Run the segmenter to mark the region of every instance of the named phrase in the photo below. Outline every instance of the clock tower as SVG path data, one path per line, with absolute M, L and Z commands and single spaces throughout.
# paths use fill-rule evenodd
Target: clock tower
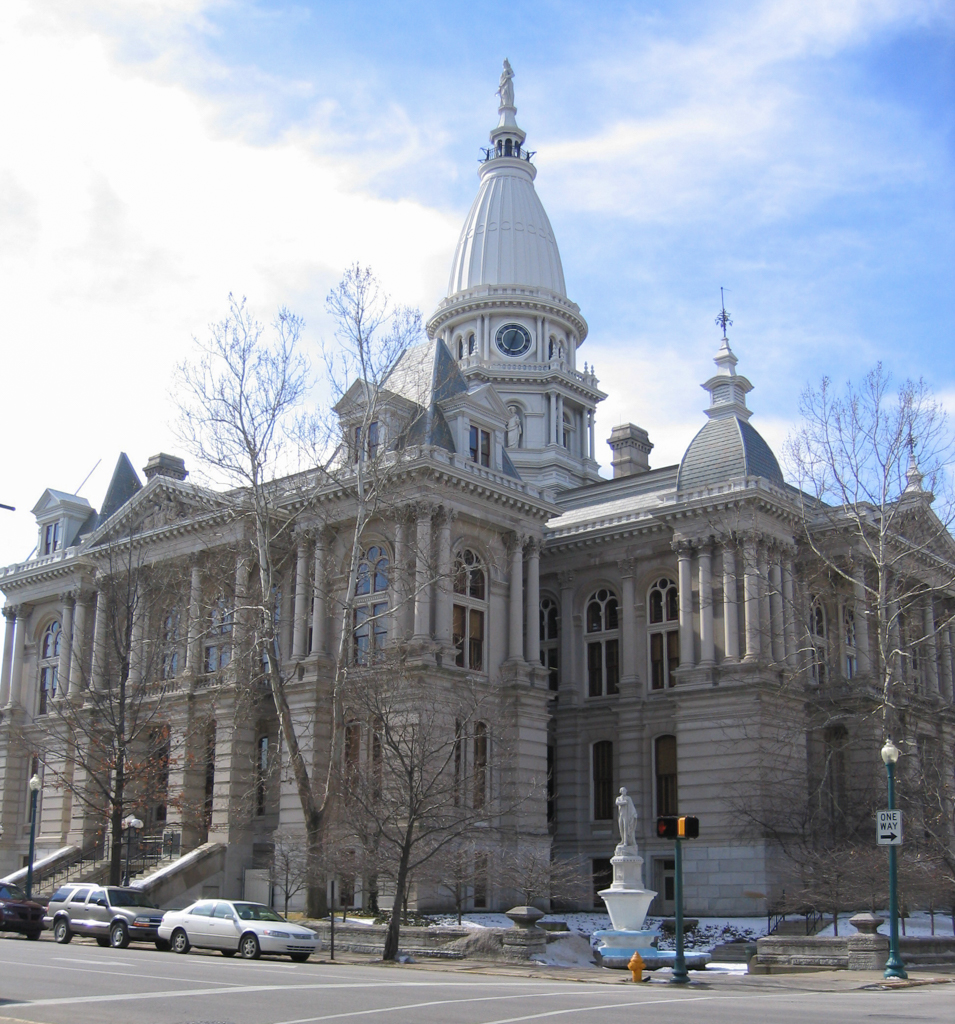
M 589 331 L 577 305 L 567 298 L 559 252 L 548 218 L 534 187 L 537 170 L 532 161 L 535 154 L 525 147 L 526 133 L 517 125 L 511 66 L 505 59 L 499 90 L 499 124 L 490 132 L 490 145 L 482 151 L 479 191 L 464 224 L 454 255 L 447 296 L 426 324 L 430 338 L 440 337 L 451 351 L 470 387 L 491 383 L 509 410 L 507 453 L 522 478 L 543 487 L 565 490 L 600 479 L 595 455 L 594 418 L 596 404 L 605 397 L 587 363 L 579 370 L 577 352 Z

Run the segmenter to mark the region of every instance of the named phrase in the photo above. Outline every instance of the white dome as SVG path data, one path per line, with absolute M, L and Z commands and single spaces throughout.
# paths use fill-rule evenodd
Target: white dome
M 566 298 L 564 278 L 558 249 L 550 223 L 533 184 L 533 167 L 525 160 L 504 157 L 489 160 L 481 166 L 481 186 L 462 229 L 453 260 L 447 296 L 484 285 L 511 285 L 545 289 Z

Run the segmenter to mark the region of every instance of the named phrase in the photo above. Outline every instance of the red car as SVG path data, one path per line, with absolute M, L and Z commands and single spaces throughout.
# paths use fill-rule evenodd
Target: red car
M 20 887 L 12 883 L 2 882 L 0 886 L 0 931 L 10 931 L 22 933 L 32 940 L 38 939 L 43 929 L 44 908 L 38 903 L 29 899 Z

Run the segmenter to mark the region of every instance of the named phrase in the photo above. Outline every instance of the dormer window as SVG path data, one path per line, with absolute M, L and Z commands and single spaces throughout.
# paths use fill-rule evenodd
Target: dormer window
M 373 459 L 377 456 L 379 444 L 379 421 L 371 421 L 364 433 L 361 425 L 354 427 L 352 459 L 356 462 L 365 457 Z
M 489 431 L 471 425 L 469 435 L 470 457 L 472 461 L 482 466 L 490 468 L 491 442 L 491 435 Z
M 58 521 L 54 523 L 47 524 L 44 531 L 43 554 L 48 555 L 52 554 L 59 550 L 61 545 L 61 523 Z

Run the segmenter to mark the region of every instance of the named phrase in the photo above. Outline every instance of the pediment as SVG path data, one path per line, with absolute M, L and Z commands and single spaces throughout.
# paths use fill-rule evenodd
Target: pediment
M 439 407 L 447 418 L 463 413 L 475 414 L 477 418 L 506 423 L 510 417 L 510 413 L 492 384 L 485 384 L 463 394 L 459 394 L 438 403 Z

